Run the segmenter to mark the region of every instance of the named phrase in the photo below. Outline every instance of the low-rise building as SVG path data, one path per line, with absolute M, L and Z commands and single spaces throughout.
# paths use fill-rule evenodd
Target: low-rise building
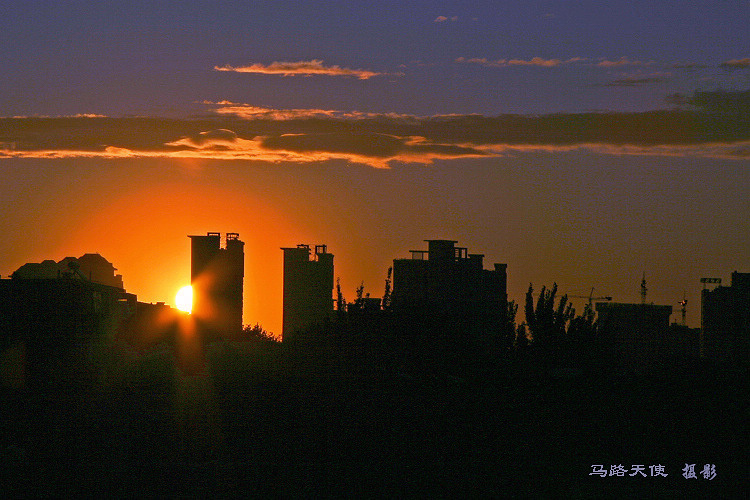
M 614 357 L 617 367 L 625 371 L 636 372 L 644 371 L 655 367 L 666 354 L 666 344 L 668 336 L 670 315 L 672 314 L 672 306 L 664 305 L 600 302 L 594 305 L 598 315 L 599 335 L 599 341 L 610 350 Z

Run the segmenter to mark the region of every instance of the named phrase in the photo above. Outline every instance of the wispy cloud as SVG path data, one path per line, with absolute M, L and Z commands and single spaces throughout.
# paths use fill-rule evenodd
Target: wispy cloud
M 534 57 L 530 60 L 516 59 L 512 59 L 506 62 L 509 65 L 532 66 L 552 67 L 558 66 L 564 62 L 558 59 L 544 59 L 540 57 Z
M 594 143 L 584 143 L 567 145 L 559 144 L 529 145 L 499 144 L 484 146 L 482 149 L 495 156 L 518 155 L 532 153 L 565 153 L 578 151 L 617 156 L 647 156 L 697 158 L 706 158 L 750 161 L 750 140 L 732 143 L 678 144 L 650 145 Z
M 458 20 L 458 16 L 447 17 L 441 15 L 437 17 L 434 20 L 435 23 L 440 23 L 448 21 L 452 21 L 454 22 Z
M 653 61 L 644 62 L 637 60 L 632 60 L 624 56 L 617 60 L 613 60 L 603 59 L 596 63 L 596 66 L 607 68 L 625 66 L 634 66 L 651 65 L 656 63 Z
M 734 59 L 725 61 L 719 64 L 720 67 L 726 69 L 741 69 L 750 68 L 750 58 L 744 58 L 742 59 Z
M 703 111 L 657 111 L 645 113 L 585 113 L 532 116 L 510 115 L 493 116 L 469 115 L 418 116 L 323 110 L 275 110 L 226 101 L 211 103 L 216 115 L 197 119 L 119 118 L 0 118 L 0 157 L 64 158 L 69 157 L 133 158 L 194 158 L 305 163 L 336 160 L 382 168 L 398 163 L 428 164 L 438 160 L 449 161 L 464 158 L 486 158 L 533 153 L 561 153 L 584 150 L 600 154 L 629 155 L 680 156 L 750 160 L 750 130 L 748 114 L 733 112 L 719 107 L 714 101 L 741 102 L 747 97 L 726 93 L 715 93 L 710 96 L 693 96 L 693 101 L 711 99 L 712 106 Z M 237 108 L 247 108 L 243 114 Z
M 676 63 L 672 63 L 670 67 L 677 69 L 703 69 L 708 66 L 701 64 L 693 62 L 678 62 Z
M 334 110 L 314 109 L 276 109 L 254 106 L 243 103 L 237 103 L 226 101 L 213 102 L 209 101 L 203 101 L 204 104 L 214 107 L 214 112 L 218 114 L 227 115 L 232 115 L 240 118 L 249 119 L 280 120 L 288 120 L 314 118 L 327 118 L 336 117 L 339 112 Z
M 403 119 L 417 118 L 412 115 L 408 115 L 392 113 L 371 113 L 356 111 L 329 110 L 314 108 L 292 109 L 277 109 L 254 106 L 246 103 L 238 103 L 227 101 L 214 102 L 210 101 L 202 101 L 202 103 L 213 108 L 213 112 L 220 115 L 229 115 L 248 120 L 273 120 L 278 121 L 333 118 L 342 119 L 384 118 L 392 119 L 396 118 Z
M 1 118 L 104 118 L 107 116 L 102 114 L 90 113 L 76 113 L 78 114 L 66 115 L 17 115 L 5 117 L 0 117 Z
M 701 63 L 680 61 L 674 62 L 632 59 L 626 56 L 622 56 L 618 59 L 611 59 L 604 57 L 595 58 L 587 57 L 573 57 L 568 59 L 535 57 L 529 59 L 513 58 L 503 58 L 495 59 L 483 57 L 462 57 L 455 58 L 454 62 L 459 63 L 475 64 L 486 67 L 533 66 L 546 67 L 550 68 L 565 65 L 588 67 L 596 67 L 604 69 L 611 69 L 628 67 L 658 67 L 693 70 L 704 69 L 710 66 Z M 718 64 L 722 69 L 733 70 L 750 68 L 750 58 L 728 60 Z
M 534 57 L 528 60 L 520 59 L 504 59 L 490 60 L 486 58 L 473 58 L 457 57 L 454 62 L 462 63 L 477 64 L 486 67 L 528 66 L 552 67 L 585 61 L 586 58 L 576 57 L 565 60 L 557 59 L 546 59 L 539 57 Z
M 357 69 L 343 68 L 337 65 L 329 66 L 325 66 L 322 60 L 315 59 L 308 61 L 286 62 L 273 62 L 267 65 L 256 63 L 246 66 L 233 66 L 229 65 L 221 66 L 215 66 L 214 70 L 219 71 L 262 74 L 287 76 L 308 76 L 319 75 L 353 77 L 363 80 L 385 74 L 383 73 L 361 69 Z
M 656 72 L 658 73 L 644 74 L 639 73 L 631 75 L 626 75 L 620 78 L 615 79 L 603 84 L 603 86 L 612 87 L 630 87 L 643 86 L 662 82 L 668 79 L 672 75 L 669 73 Z
M 611 60 L 605 58 L 593 59 L 585 57 L 574 57 L 566 59 L 534 57 L 527 60 L 515 58 L 516 59 L 501 59 L 471 58 L 459 57 L 454 62 L 478 64 L 487 67 L 528 66 L 553 67 L 572 64 L 594 66 L 602 68 L 613 68 L 625 66 L 645 66 L 657 64 L 654 60 L 645 62 L 637 60 L 633 60 L 623 56 L 619 59 Z

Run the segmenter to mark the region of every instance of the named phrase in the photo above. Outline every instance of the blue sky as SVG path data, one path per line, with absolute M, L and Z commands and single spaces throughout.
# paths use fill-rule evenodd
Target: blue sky
M 134 114 L 181 116 L 205 111 L 197 102 L 229 100 L 276 108 L 316 108 L 429 115 L 443 113 L 535 113 L 594 110 L 640 111 L 665 107 L 664 96 L 676 92 L 689 93 L 695 90 L 744 89 L 749 85 L 747 65 L 729 69 L 721 63 L 746 60 L 750 39 L 746 27 L 750 17 L 748 2 L 415 2 L 3 2 L 0 64 L 3 68 L 0 115 L 24 115 L 94 113 L 116 116 Z M 324 65 L 386 73 L 366 80 L 343 76 L 289 77 L 259 74 L 231 74 L 214 71 L 214 67 L 322 60 Z M 561 61 L 556 66 L 493 64 L 499 61 Z

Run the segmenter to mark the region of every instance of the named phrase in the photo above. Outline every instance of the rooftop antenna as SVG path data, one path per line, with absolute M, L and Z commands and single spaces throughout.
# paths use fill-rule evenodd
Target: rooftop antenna
M 682 326 L 686 326 L 686 306 L 688 301 L 687 300 L 685 295 L 685 291 L 683 291 L 683 299 L 679 302 L 678 302 L 681 306 L 681 314 Z
M 644 306 L 645 305 L 646 301 L 647 290 L 645 276 L 645 272 L 643 272 L 642 280 L 640 285 L 641 289 L 640 293 L 641 297 L 641 302 Z

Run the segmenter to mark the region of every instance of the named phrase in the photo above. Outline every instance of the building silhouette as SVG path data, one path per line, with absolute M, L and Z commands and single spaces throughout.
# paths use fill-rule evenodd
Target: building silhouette
M 614 358 L 612 363 L 619 369 L 630 372 L 638 372 L 655 367 L 667 353 L 668 348 L 667 343 L 669 331 L 669 319 L 672 312 L 672 306 L 665 305 L 601 302 L 596 302 L 595 307 L 598 317 L 600 341 L 607 347 Z
M 4 385 L 12 371 L 17 383 L 38 386 L 64 381 L 73 372 L 90 368 L 95 346 L 114 338 L 124 321 L 135 313 L 137 306 L 136 296 L 125 292 L 120 275 L 116 275 L 114 266 L 99 254 L 86 254 L 80 258 L 67 257 L 58 262 L 52 260 L 25 264 L 13 273 L 10 279 L 0 279 L 0 349 L 4 357 L 14 357 L 16 361 L 1 367 Z
M 77 274 L 84 280 L 117 288 L 124 289 L 122 275 L 115 274 L 116 268 L 109 261 L 97 253 L 88 253 L 78 258 L 66 257 L 58 262 L 51 260 L 46 260 L 40 263 L 26 263 L 10 275 L 15 278 L 26 279 L 57 279 L 67 275 Z
M 309 245 L 300 244 L 295 247 L 282 248 L 283 254 L 283 309 L 282 338 L 287 338 L 291 334 L 306 329 L 331 317 L 333 310 L 333 282 L 334 273 L 333 254 L 327 253 L 327 245 L 316 245 L 312 253 Z
M 244 262 L 244 242 L 240 241 L 238 233 L 226 233 L 225 248 L 221 248 L 221 233 L 210 232 L 203 236 L 191 235 L 191 283 L 193 290 L 193 305 L 192 314 L 201 325 L 209 330 L 219 334 L 228 335 L 238 334 L 242 328 Z
M 420 315 L 441 315 L 460 322 L 467 330 L 477 333 L 492 331 L 497 332 L 507 313 L 507 264 L 495 264 L 492 270 L 483 269 L 483 254 L 469 254 L 466 247 L 457 247 L 454 240 L 427 240 L 428 250 L 411 250 L 411 259 L 393 259 L 393 272 L 392 310 Z
M 747 363 L 750 340 L 750 273 L 741 273 L 734 271 L 731 276 L 731 282 L 729 287 L 719 286 L 713 290 L 707 289 L 702 290 L 702 307 L 700 351 L 702 356 L 711 359 L 740 363 Z

